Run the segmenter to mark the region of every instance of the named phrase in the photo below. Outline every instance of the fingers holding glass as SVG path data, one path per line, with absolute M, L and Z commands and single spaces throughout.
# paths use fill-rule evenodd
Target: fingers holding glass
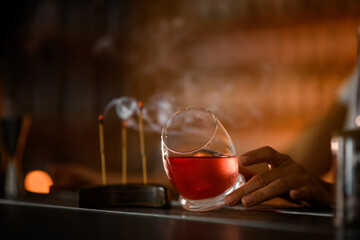
M 273 168 L 277 167 L 286 162 L 289 161 L 290 158 L 286 155 L 278 152 L 272 148 L 268 146 L 266 146 L 248 152 L 244 154 L 239 157 L 239 161 L 242 166 L 249 166 L 254 164 L 265 163 L 269 164 L 272 168 Z
M 245 184 L 237 190 L 230 194 L 225 200 L 227 205 L 232 206 L 241 203 L 246 207 L 252 206 L 268 200 L 275 197 L 283 194 L 287 192 L 295 186 L 298 185 L 298 180 L 297 182 L 296 176 L 285 176 L 279 171 L 271 170 L 266 172 L 259 174 L 255 176 Z
M 293 161 L 289 156 L 280 153 L 269 147 L 263 147 L 258 149 L 250 151 L 242 155 L 239 160 L 241 166 L 248 166 L 260 163 L 267 163 L 269 166 L 269 170 L 265 172 L 258 174 L 253 177 L 243 186 L 239 189 L 235 191 L 226 198 L 226 204 L 231 206 L 237 204 L 242 203 L 246 208 L 260 203 L 282 194 L 289 193 L 292 199 L 300 201 L 306 201 L 314 204 L 321 205 L 328 204 L 330 201 L 329 195 L 321 186 L 317 181 L 316 178 L 309 174 L 298 164 Z

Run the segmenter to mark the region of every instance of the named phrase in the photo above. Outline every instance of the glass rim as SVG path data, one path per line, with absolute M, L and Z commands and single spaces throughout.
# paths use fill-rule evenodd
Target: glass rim
M 217 131 L 218 127 L 218 120 L 216 116 L 210 111 L 208 109 L 201 107 L 193 106 L 190 106 L 182 108 L 181 109 L 172 114 L 166 122 L 162 129 L 161 136 L 162 143 L 166 146 L 167 150 L 177 154 L 187 154 L 196 152 L 202 149 L 210 143 L 214 137 Z M 167 127 L 167 126 L 171 119 L 177 115 L 185 111 L 189 111 L 190 110 L 199 110 L 205 112 L 206 112 L 211 115 L 211 116 L 215 122 L 215 127 L 213 132 L 208 141 L 207 141 L 200 147 L 190 151 L 177 151 L 169 147 L 164 140 L 164 136 L 165 130 Z

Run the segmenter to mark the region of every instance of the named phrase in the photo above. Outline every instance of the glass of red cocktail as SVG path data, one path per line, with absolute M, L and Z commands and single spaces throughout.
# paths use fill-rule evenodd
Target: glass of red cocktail
M 238 161 L 232 141 L 230 137 L 223 126 L 213 113 L 203 108 L 195 107 L 186 107 L 173 114 L 166 123 L 162 131 L 161 139 L 163 162 L 164 168 L 168 177 L 180 195 L 179 200 L 180 205 L 184 208 L 191 211 L 205 211 L 219 208 L 223 206 L 225 196 L 241 186 L 245 181 L 244 177 L 238 172 Z

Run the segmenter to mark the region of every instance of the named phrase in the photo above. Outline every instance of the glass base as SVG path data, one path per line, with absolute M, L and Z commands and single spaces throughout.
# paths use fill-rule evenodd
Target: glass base
M 224 200 L 226 196 L 232 192 L 237 189 L 245 183 L 245 179 L 242 174 L 238 174 L 238 178 L 234 185 L 227 190 L 223 193 L 212 198 L 205 199 L 201 200 L 190 200 L 183 198 L 180 194 L 179 198 L 179 202 L 182 207 L 187 210 L 192 211 L 203 211 L 214 210 L 220 208 L 224 206 L 225 202 Z

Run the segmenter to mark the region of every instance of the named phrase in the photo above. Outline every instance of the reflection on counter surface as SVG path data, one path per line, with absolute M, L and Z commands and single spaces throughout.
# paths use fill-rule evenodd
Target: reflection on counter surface
M 191 212 L 183 209 L 174 201 L 171 209 L 141 208 L 95 209 L 77 208 L 77 195 L 70 192 L 58 192 L 56 196 L 42 195 L 29 195 L 20 201 L 0 199 L 0 220 L 8 219 L 3 224 L 9 231 L 4 233 L 4 236 L 22 236 L 29 232 L 41 232 L 43 236 L 52 236 L 55 232 L 57 237 L 61 238 L 86 236 L 91 239 L 105 238 L 116 239 L 120 237 L 124 239 L 137 239 L 151 236 L 157 239 L 232 239 L 236 237 L 251 239 L 273 238 L 278 239 L 314 239 L 357 239 L 355 234 L 337 233 L 332 224 L 332 212 L 308 208 L 300 208 L 293 204 L 289 204 L 280 199 L 275 199 L 264 204 L 248 210 L 240 206 L 233 208 L 224 208 L 209 212 Z M 23 226 L 21 229 L 16 226 Z

